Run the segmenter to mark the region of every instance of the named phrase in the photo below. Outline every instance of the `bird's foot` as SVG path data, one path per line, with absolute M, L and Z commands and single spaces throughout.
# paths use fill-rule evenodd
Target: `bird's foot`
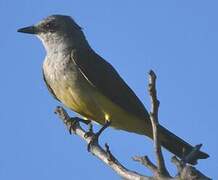
M 94 144 L 97 144 L 98 142 L 99 137 L 104 130 L 111 125 L 111 121 L 106 121 L 106 122 L 100 130 L 96 133 L 91 132 L 93 133 L 89 135 L 91 135 L 92 136 L 90 142 L 88 144 L 87 149 L 90 153 L 91 146 Z
M 71 117 L 68 121 L 68 123 L 70 123 L 69 133 L 72 134 L 72 132 L 74 132 L 76 128 L 80 121 L 81 122 L 85 124 L 88 124 L 92 121 L 88 120 L 85 120 L 78 117 Z
M 67 121 L 69 122 L 66 122 L 70 124 L 69 128 L 69 132 L 71 135 L 73 131 L 74 132 L 75 131 L 77 126 L 79 123 L 78 118 L 76 117 L 72 117 Z
M 86 138 L 90 137 L 94 135 L 92 122 L 90 120 L 90 123 L 88 125 L 88 130 L 84 135 L 85 139 Z

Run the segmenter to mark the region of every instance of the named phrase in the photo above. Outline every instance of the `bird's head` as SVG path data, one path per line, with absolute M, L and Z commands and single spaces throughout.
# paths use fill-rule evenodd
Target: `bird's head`
M 25 27 L 17 30 L 19 31 L 17 32 L 32 34 L 37 35 L 47 49 L 47 47 L 53 44 L 59 44 L 63 42 L 70 41 L 76 43 L 74 44 L 78 43 L 83 35 L 81 29 L 81 28 L 70 16 L 60 15 L 51 15 L 44 19 L 38 23 L 32 26 Z
M 49 35 L 57 33 L 65 33 L 71 31 L 80 31 L 81 29 L 81 28 L 70 16 L 60 15 L 52 15 L 50 16 L 49 16 L 38 23 L 32 26 L 25 27 L 20 29 L 18 29 L 18 32 L 31 34 L 35 34 L 41 36 L 45 35 Z

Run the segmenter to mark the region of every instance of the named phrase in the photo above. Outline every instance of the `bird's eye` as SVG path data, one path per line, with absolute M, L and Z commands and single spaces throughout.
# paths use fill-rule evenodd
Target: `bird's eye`
M 55 23 L 49 22 L 44 25 L 44 30 L 47 32 L 55 32 L 56 31 L 56 27 Z
M 49 29 L 53 27 L 53 24 L 51 23 L 47 23 L 45 26 L 45 28 Z

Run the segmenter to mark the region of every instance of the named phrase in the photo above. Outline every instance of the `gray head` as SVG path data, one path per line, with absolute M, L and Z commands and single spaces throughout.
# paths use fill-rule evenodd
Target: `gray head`
M 71 44 L 78 45 L 82 43 L 87 42 L 86 41 L 80 26 L 69 16 L 61 15 L 51 15 L 38 23 L 32 26 L 25 27 L 17 30 L 19 32 L 37 35 L 44 45 L 47 50 L 51 49 L 55 45 L 66 43 Z

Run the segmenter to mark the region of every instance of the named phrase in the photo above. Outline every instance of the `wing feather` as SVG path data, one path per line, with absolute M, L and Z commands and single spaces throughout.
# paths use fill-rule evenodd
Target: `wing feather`
M 135 94 L 120 76 L 110 63 L 108 63 L 91 49 L 73 49 L 71 55 L 73 61 L 87 80 L 103 94 L 108 98 L 114 103 L 119 106 L 123 109 L 127 111 L 140 118 L 149 118 L 148 112 L 146 110 L 144 106 Z

